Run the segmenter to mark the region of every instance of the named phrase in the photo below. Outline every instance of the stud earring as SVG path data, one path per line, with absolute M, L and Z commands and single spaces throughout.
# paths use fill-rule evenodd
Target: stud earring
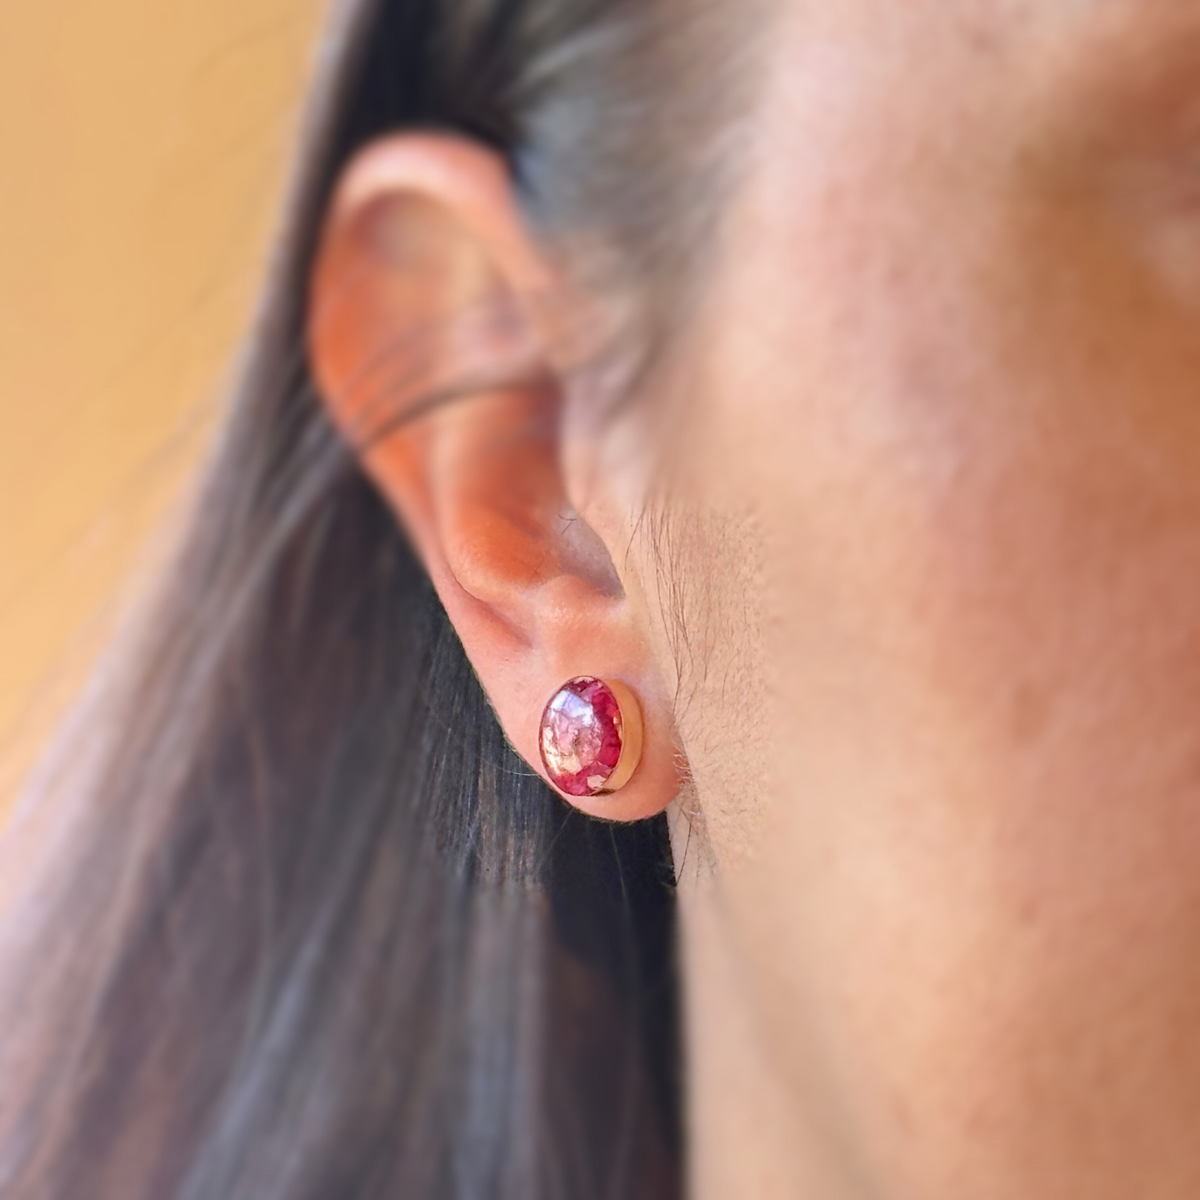
M 570 680 L 551 697 L 542 715 L 539 737 L 541 757 L 551 781 L 562 792 L 571 797 L 593 797 L 614 793 L 628 784 L 640 761 L 643 742 L 643 725 L 640 707 L 634 693 L 622 684 L 585 676 Z

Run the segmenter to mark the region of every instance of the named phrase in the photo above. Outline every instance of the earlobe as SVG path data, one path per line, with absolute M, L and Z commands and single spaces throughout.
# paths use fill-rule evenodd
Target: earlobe
M 330 211 L 312 285 L 309 338 L 314 373 L 331 413 L 409 534 L 511 741 L 527 761 L 578 807 L 621 821 L 643 817 L 664 809 L 678 789 L 670 690 L 656 677 L 644 637 L 606 543 L 571 508 L 562 476 L 560 438 L 562 387 L 542 312 L 552 275 L 525 231 L 502 166 L 491 152 L 454 138 L 424 135 L 389 139 L 368 149 L 351 165 Z M 612 696 L 625 696 L 629 723 L 621 726 L 629 752 L 644 721 L 644 744 L 629 780 L 630 753 L 609 772 L 623 787 L 573 792 L 561 786 L 544 754 L 543 717 L 549 698 L 567 681 L 584 675 L 613 682 Z M 610 769 L 605 757 L 592 776 Z

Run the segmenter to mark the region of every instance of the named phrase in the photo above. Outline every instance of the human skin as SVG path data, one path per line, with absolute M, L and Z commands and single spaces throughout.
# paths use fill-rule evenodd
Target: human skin
M 637 685 L 647 712 L 649 764 L 619 796 L 582 806 L 621 819 L 671 808 L 685 930 L 694 1196 L 828 1200 L 1190 1200 L 1200 1194 L 1200 386 L 1200 4 L 1191 0 L 830 0 L 778 2 L 752 115 L 742 123 L 744 167 L 705 276 L 703 303 L 658 391 L 600 426 L 572 393 L 514 386 L 427 418 L 364 456 L 419 548 L 510 737 L 535 768 L 539 704 L 571 673 L 611 674 Z M 561 278 L 514 216 L 511 196 L 485 153 L 444 139 L 400 137 L 376 145 L 348 171 L 314 286 L 313 356 L 335 416 L 352 430 L 362 407 L 355 370 L 387 338 L 485 291 L 523 297 L 505 333 L 469 344 L 487 365 L 561 367 Z M 424 214 L 420 278 L 454 283 L 405 291 L 363 225 Z M 443 352 L 448 376 L 463 368 L 462 340 Z

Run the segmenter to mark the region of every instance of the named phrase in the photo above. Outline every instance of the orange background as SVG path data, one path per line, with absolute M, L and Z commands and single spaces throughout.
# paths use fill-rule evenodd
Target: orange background
M 0 809 L 78 682 L 146 554 L 145 546 L 199 453 L 254 296 L 315 39 L 320 0 L 11 0 L 0 4 Z

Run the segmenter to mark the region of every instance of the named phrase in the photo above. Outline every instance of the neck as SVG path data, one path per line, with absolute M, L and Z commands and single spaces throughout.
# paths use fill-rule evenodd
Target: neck
M 725 902 L 720 874 L 707 853 L 697 853 L 697 837 L 677 815 L 671 822 L 676 864 L 680 864 L 679 897 L 682 929 L 687 1036 L 690 1200 L 835 1200 L 846 1193 L 815 1165 L 824 1160 L 803 1100 L 778 1067 L 781 1056 L 767 1032 L 754 992 L 754 972 L 738 939 Z

